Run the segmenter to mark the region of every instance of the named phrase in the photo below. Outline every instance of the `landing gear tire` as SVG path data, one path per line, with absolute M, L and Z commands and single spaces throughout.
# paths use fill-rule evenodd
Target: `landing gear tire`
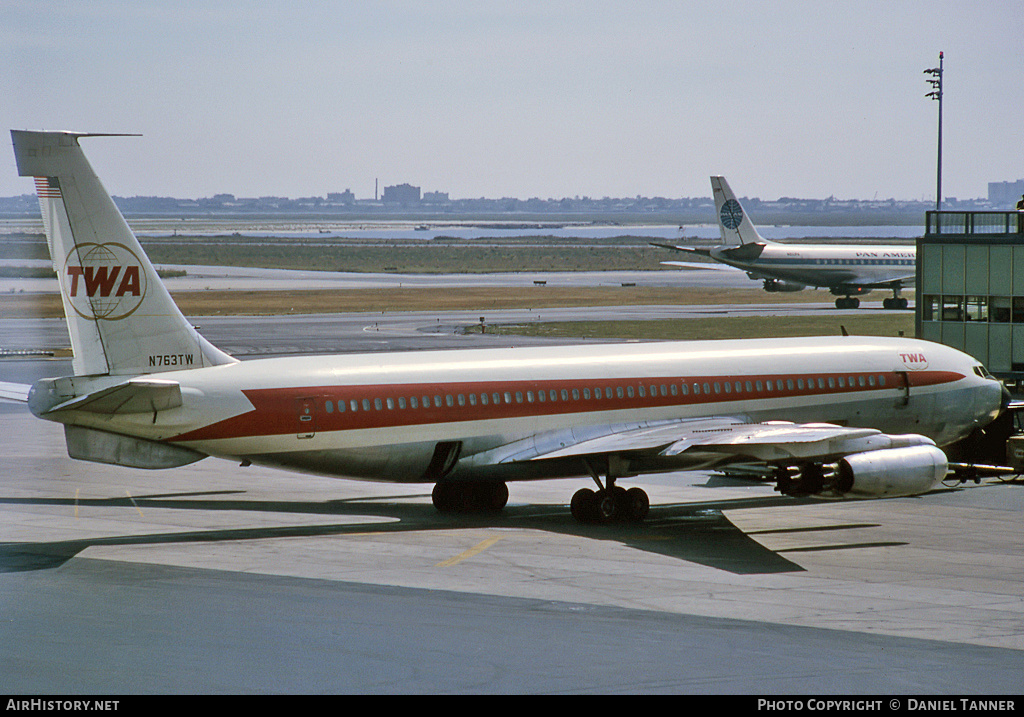
M 498 483 L 488 484 L 479 487 L 484 490 L 479 491 L 477 497 L 477 502 L 480 510 L 487 512 L 497 513 L 504 509 L 507 504 L 509 493 L 507 486 L 503 481 Z
M 594 513 L 592 506 L 596 501 L 596 492 L 591 489 L 585 488 L 577 491 L 572 497 L 570 505 L 570 510 L 573 517 L 580 522 L 590 522 L 591 517 Z
M 625 494 L 625 513 L 629 520 L 640 522 L 646 518 L 649 512 L 650 504 L 648 495 L 645 491 L 636 487 L 627 490 Z
M 903 310 L 907 309 L 909 304 L 908 299 L 901 297 L 896 297 L 892 298 L 883 299 L 883 308 L 887 310 Z
M 621 504 L 617 489 L 599 491 L 596 496 L 596 500 L 593 505 L 595 521 L 601 523 L 612 523 L 619 519 L 621 512 Z
M 645 491 L 635 487 L 628 490 L 619 487 L 615 487 L 610 490 L 605 489 L 598 491 L 585 488 L 578 491 L 574 494 L 570 503 L 570 511 L 575 519 L 584 523 L 609 524 L 616 522 L 642 522 L 649 512 L 649 498 Z
M 432 503 L 438 511 L 444 513 L 467 513 L 471 512 L 494 513 L 499 512 L 506 506 L 509 495 L 507 486 L 504 482 L 486 483 L 478 483 L 451 481 L 436 483 L 432 492 Z
M 858 298 L 854 297 L 841 297 L 836 299 L 835 303 L 836 309 L 854 309 L 859 308 L 860 302 Z

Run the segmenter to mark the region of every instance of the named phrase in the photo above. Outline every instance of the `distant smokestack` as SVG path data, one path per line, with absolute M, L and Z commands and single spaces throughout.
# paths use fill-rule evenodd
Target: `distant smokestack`
M 378 187 L 379 179 L 375 178 L 375 201 L 378 201 Z

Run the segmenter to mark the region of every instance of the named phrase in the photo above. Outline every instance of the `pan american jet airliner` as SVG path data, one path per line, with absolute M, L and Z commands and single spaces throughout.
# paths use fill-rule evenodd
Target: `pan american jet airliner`
M 765 240 L 755 228 L 723 176 L 711 176 L 711 182 L 722 245 L 707 247 L 653 243 L 661 247 L 706 256 L 722 264 L 721 269 L 733 268 L 745 271 L 751 279 L 762 280 L 764 289 L 769 292 L 799 291 L 809 286 L 827 288 L 838 297 L 835 302 L 838 309 L 859 308 L 859 297 L 875 289 L 885 289 L 893 292 L 893 297 L 882 300 L 884 309 L 906 309 L 909 301 L 899 295 L 904 285 L 915 282 L 916 260 L 916 246 L 828 244 L 786 244 Z M 661 263 L 689 268 L 709 268 L 708 264 L 666 261 Z
M 570 512 L 581 521 L 643 520 L 649 509 L 648 495 L 639 487 L 624 489 L 617 481 L 650 472 L 760 464 L 785 495 L 842 498 L 906 496 L 930 491 L 950 469 L 942 447 L 992 422 L 1003 408 L 1003 388 L 976 360 L 951 348 L 907 338 L 826 337 L 404 352 L 237 360 L 206 341 L 181 313 L 79 146 L 86 133 L 11 131 L 19 175 L 34 177 L 47 240 L 59 281 L 73 352 L 73 375 L 42 379 L 33 385 L 3 384 L 1 395 L 25 400 L 34 416 L 64 424 L 67 452 L 75 459 L 150 469 L 172 469 L 210 456 L 325 475 L 367 480 L 433 484 L 433 502 L 440 511 L 501 510 L 508 500 L 507 481 L 572 477 L 593 479 L 599 489 L 582 488 L 571 497 Z

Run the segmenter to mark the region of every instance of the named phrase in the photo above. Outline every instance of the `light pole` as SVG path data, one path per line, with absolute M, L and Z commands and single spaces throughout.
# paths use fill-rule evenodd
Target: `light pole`
M 936 210 L 941 210 L 942 193 L 941 189 L 942 183 L 942 104 L 943 90 L 942 86 L 943 66 L 943 52 L 939 52 L 939 67 L 927 69 L 922 72 L 931 76 L 927 81 L 932 87 L 932 91 L 924 96 L 938 101 L 938 138 L 937 161 L 937 179 Z

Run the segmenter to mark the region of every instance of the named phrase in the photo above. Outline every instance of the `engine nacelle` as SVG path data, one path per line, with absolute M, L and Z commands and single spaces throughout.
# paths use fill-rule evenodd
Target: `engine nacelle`
M 948 462 L 945 453 L 935 445 L 919 445 L 914 446 L 871 451 L 847 456 L 838 462 L 838 477 L 833 487 L 844 496 L 871 498 L 910 496 L 925 493 L 940 484 L 948 472 Z
M 765 279 L 763 283 L 764 290 L 768 292 L 794 292 L 801 291 L 807 287 L 802 284 L 775 279 Z

